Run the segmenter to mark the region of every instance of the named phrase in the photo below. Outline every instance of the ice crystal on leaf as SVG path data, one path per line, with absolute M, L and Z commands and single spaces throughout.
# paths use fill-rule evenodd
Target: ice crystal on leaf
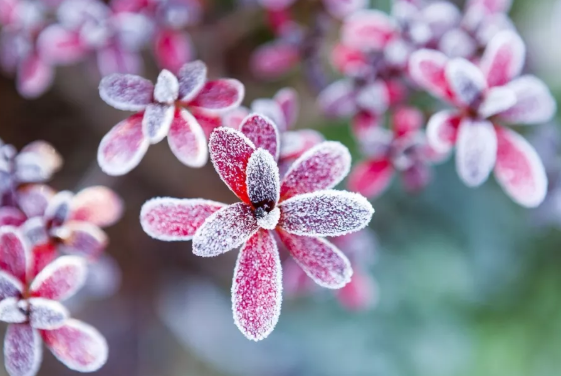
M 166 69 L 161 72 L 155 85 L 139 76 L 120 74 L 114 74 L 106 77 L 101 81 L 99 89 L 101 98 L 110 105 L 118 109 L 132 111 L 141 111 L 118 124 L 102 139 L 98 151 L 98 162 L 102 169 L 110 175 L 124 175 L 139 164 L 150 144 L 158 143 L 167 136 L 171 150 L 183 164 L 193 167 L 201 167 L 206 163 L 208 154 L 204 127 L 209 123 L 208 117 L 217 119 L 220 126 L 218 114 L 231 110 L 240 104 L 244 95 L 244 87 L 238 80 L 224 79 L 206 82 L 206 66 L 200 60 L 183 65 L 176 76 Z
M 193 238 L 193 253 L 202 256 L 215 256 L 241 246 L 232 287 L 232 300 L 235 324 L 250 340 L 264 339 L 273 329 L 278 319 L 281 302 L 281 268 L 275 240 L 271 231 L 275 231 L 305 272 L 320 285 L 330 288 L 341 288 L 349 282 L 352 272 L 348 259 L 332 244 L 318 236 L 342 235 L 360 230 L 368 224 L 373 213 L 372 206 L 360 195 L 348 192 L 330 190 L 349 172 L 350 158 L 347 149 L 337 143 L 320 144 L 294 161 L 294 168 L 279 182 L 279 173 L 275 156 L 270 151 L 271 137 L 278 139 L 278 132 L 269 120 L 254 114 L 248 116 L 239 127 L 242 132 L 229 128 L 217 128 L 211 136 L 209 146 L 212 161 L 221 178 L 242 201 L 216 210 L 212 203 L 199 200 L 158 199 L 158 206 L 149 200 L 142 209 L 140 221 L 149 235 L 162 240 L 188 240 L 175 237 L 176 228 L 187 228 L 195 231 Z M 181 224 L 161 210 L 162 206 L 170 207 L 171 212 L 180 211 L 187 223 Z M 157 221 L 159 231 L 151 231 Z M 298 175 L 306 178 L 296 184 Z M 288 198 L 282 196 L 280 192 L 286 192 Z M 249 137 L 260 134 L 251 141 Z M 248 135 L 242 133 L 246 128 Z

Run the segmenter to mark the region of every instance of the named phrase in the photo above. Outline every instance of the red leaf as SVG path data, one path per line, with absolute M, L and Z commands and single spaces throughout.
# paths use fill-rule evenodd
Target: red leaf
M 208 152 L 206 138 L 202 128 L 196 118 L 186 110 L 182 109 L 176 111 L 171 127 L 168 134 L 168 142 L 171 150 L 176 157 L 184 164 L 191 167 L 201 167 L 205 165 L 208 159 Z
M 83 189 L 72 198 L 71 207 L 70 220 L 89 222 L 100 227 L 104 227 L 111 226 L 121 218 L 123 211 L 123 200 L 112 190 L 103 186 L 94 186 Z
M 0 229 L 0 269 L 4 270 L 21 281 L 25 283 L 29 267 L 29 252 L 28 245 L 22 235 L 15 227 L 9 226 L 2 226 Z
M 62 256 L 57 259 L 45 267 L 36 277 L 31 284 L 29 289 L 32 296 L 36 297 L 40 297 L 53 300 L 64 300 L 75 294 L 84 284 L 87 273 L 86 261 L 82 257 L 74 256 Z
M 244 94 L 244 85 L 236 79 L 221 79 L 220 80 L 210 81 L 206 83 L 198 94 L 189 105 L 203 108 L 208 111 L 217 112 L 225 112 L 239 106 L 243 100 Z
M 251 114 L 243 120 L 239 130 L 251 141 L 252 141 L 256 148 L 261 148 L 269 152 L 276 161 L 279 155 L 279 133 L 276 126 L 269 119 L 257 114 Z
M 378 197 L 380 195 L 389 187 L 394 174 L 394 169 L 391 163 L 385 159 L 380 160 L 367 160 L 354 167 L 349 177 L 349 189 L 360 193 L 367 197 L 372 198 Z

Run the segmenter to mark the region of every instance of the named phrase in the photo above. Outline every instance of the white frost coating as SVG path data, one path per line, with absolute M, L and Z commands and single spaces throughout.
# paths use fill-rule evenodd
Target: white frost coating
M 178 71 L 179 89 L 179 94 L 181 101 L 190 101 L 196 97 L 203 87 L 206 81 L 207 75 L 207 67 L 202 61 L 199 60 L 187 63 Z
M 199 199 L 181 199 L 166 197 L 159 197 L 147 201 L 142 207 L 140 215 L 140 222 L 143 229 L 148 235 L 156 239 L 164 241 L 184 241 L 191 240 L 196 230 L 204 221 L 209 215 L 209 208 L 225 208 L 225 204 L 209 200 Z
M 53 221 L 55 225 L 59 225 L 65 222 L 70 214 L 70 210 L 71 202 L 74 196 L 73 192 L 67 191 L 61 191 L 54 196 L 49 203 L 45 211 L 45 216 L 44 214 L 45 221 Z
M 160 104 L 149 104 L 146 109 L 142 121 L 143 134 L 148 139 L 150 143 L 154 144 L 159 142 L 167 135 L 174 117 L 175 107 L 174 105 Z
M 49 235 L 47 231 L 44 219 L 41 217 L 34 217 L 27 220 L 20 228 L 22 232 L 26 238 L 29 242 L 32 247 L 38 244 L 43 244 L 49 240 Z
M 196 118 L 187 110 L 182 109 L 179 113 L 180 120 L 176 117 L 172 122 L 172 127 L 168 133 L 168 143 L 172 152 L 178 159 L 182 163 L 189 167 L 198 168 L 204 166 L 208 160 L 208 153 L 207 140 L 203 130 Z M 185 121 L 183 132 L 179 131 L 175 127 L 175 121 Z
M 280 137 L 278 124 L 266 116 L 265 116 L 260 113 L 251 113 L 243 119 L 239 127 L 239 129 L 246 137 L 252 141 L 256 148 L 261 148 L 267 150 L 273 156 L 275 161 L 277 161 L 279 157 L 280 147 Z
M 46 334 L 49 338 L 47 342 L 49 348 L 55 357 L 69 368 L 79 372 L 93 372 L 99 369 L 106 363 L 108 355 L 108 346 L 105 339 L 98 330 L 91 326 L 75 319 L 68 319 L 63 327 L 51 331 L 47 331 Z M 70 331 L 78 333 L 75 338 L 69 339 L 67 334 Z M 87 363 L 80 361 L 84 359 L 88 359 Z
M 431 116 L 428 122 L 426 131 L 427 135 L 427 140 L 430 146 L 438 153 L 447 153 L 454 147 L 453 142 L 444 135 L 447 131 L 446 128 L 450 128 L 452 119 L 459 115 L 451 111 L 441 111 Z
M 478 120 L 464 119 L 460 125 L 458 133 L 456 148 L 456 167 L 458 174 L 464 183 L 470 187 L 477 187 L 486 181 L 495 164 L 497 153 L 497 136 L 492 124 L 488 121 Z
M 260 227 L 264 229 L 271 230 L 275 229 L 279 221 L 280 217 L 280 210 L 277 206 L 273 210 L 268 213 L 263 217 L 259 218 L 258 216 L 257 221 L 257 223 Z
M 356 91 L 353 82 L 347 79 L 343 79 L 334 82 L 325 88 L 319 95 L 317 100 L 320 107 L 327 116 L 346 118 L 354 115 L 358 111 L 355 100 Z
M 286 129 L 287 126 L 285 117 L 281 107 L 277 102 L 271 99 L 257 99 L 252 102 L 251 107 L 252 112 L 257 113 L 266 117 L 272 120 L 275 125 L 280 129 Z
M 52 299 L 60 300 L 64 300 L 75 294 L 85 283 L 87 275 L 87 262 L 83 257 L 75 256 L 61 256 L 46 266 L 34 279 L 29 288 L 30 292 L 36 294 L 40 297 L 51 298 L 51 295 L 57 295 Z M 49 296 L 45 296 L 44 291 L 48 292 Z
M 334 187 L 344 179 L 348 175 L 351 165 L 351 156 L 349 150 L 341 143 L 334 141 L 327 141 L 319 144 L 310 149 L 303 154 L 294 162 L 286 173 L 281 184 L 281 196 L 285 198 L 294 196 L 295 194 L 308 193 L 320 190 L 330 189 Z
M 278 226 L 287 232 L 292 234 L 306 236 L 339 236 L 358 231 L 367 226 L 375 210 L 365 197 L 355 193 L 344 191 L 325 190 L 317 192 L 298 195 L 280 203 L 281 217 Z
M 535 124 L 549 121 L 555 114 L 557 107 L 556 102 L 547 86 L 541 80 L 534 76 L 530 75 L 525 75 L 514 80 L 505 86 L 510 89 L 515 93 L 517 100 L 516 104 L 508 110 L 499 114 L 500 119 L 512 124 Z
M 234 271 L 232 290 L 232 308 L 235 325 L 249 340 L 258 341 L 264 339 L 274 330 L 280 315 L 282 300 L 282 268 L 275 238 L 267 231 L 260 231 L 250 238 L 239 253 Z
M 277 164 L 269 152 L 259 147 L 251 156 L 248 163 L 246 171 L 246 182 L 248 195 L 252 203 L 255 204 L 266 202 L 270 202 L 275 205 L 279 200 L 280 186 L 279 170 Z
M 41 337 L 38 331 L 26 324 L 12 324 L 8 326 L 4 342 L 5 368 L 10 376 L 33 376 L 37 373 L 42 361 L 42 344 Z
M 10 274 L 0 269 L 0 300 L 9 297 L 16 297 L 20 296 L 23 291 L 24 286 L 23 286 L 22 282 Z
M 505 86 L 500 87 L 494 87 L 489 90 L 486 95 L 478 110 L 480 117 L 484 118 L 488 118 L 495 115 L 507 110 L 516 104 L 516 96 L 512 90 Z
M 28 298 L 29 308 L 29 315 L 30 325 L 36 329 L 49 330 L 60 328 L 69 317 L 69 311 L 60 303 L 52 300 L 41 298 Z
M 29 243 L 20 230 L 13 226 L 0 226 L 0 252 L 6 253 L 2 257 L 10 257 L 10 259 L 13 264 L 6 267 L 7 271 L 14 276 L 23 280 L 28 272 L 31 265 L 31 249 Z M 3 238 L 5 237 L 9 238 L 14 236 L 18 241 L 19 245 L 11 241 L 7 243 L 10 245 L 15 245 L 16 249 L 9 247 L 5 244 Z
M 468 106 L 477 106 L 478 102 L 482 99 L 483 94 L 487 87 L 485 79 L 480 69 L 472 63 L 462 58 L 455 58 L 448 63 L 445 69 L 446 78 L 449 85 L 455 96 L 455 98 L 460 104 Z
M 124 74 L 112 74 L 102 79 L 99 86 L 99 93 L 101 98 L 109 105 L 117 109 L 127 111 L 141 111 L 152 101 L 152 97 L 154 86 L 150 81 L 136 75 Z
M 206 219 L 203 224 L 196 232 L 193 238 L 193 254 L 204 257 L 213 257 L 221 254 L 240 246 L 258 230 L 258 226 L 253 209 L 248 205 L 244 203 L 237 203 L 224 208 L 216 212 Z
M 173 73 L 165 69 L 163 69 L 160 73 L 157 79 L 157 82 L 154 89 L 154 99 L 158 102 L 164 104 L 172 104 L 178 98 L 179 88 L 179 84 L 178 80 Z
M 8 323 L 22 323 L 26 322 L 28 318 L 27 313 L 25 309 L 21 309 L 19 303 L 21 298 L 10 297 L 0 301 L 0 321 Z
M 481 69 L 487 79 L 488 84 L 492 86 L 505 84 L 503 76 L 507 82 L 521 73 L 524 65 L 526 54 L 526 50 L 525 45 L 518 33 L 512 30 L 503 30 L 494 36 L 489 42 L 484 52 L 480 62 Z M 505 62 L 505 53 L 509 58 Z M 498 73 L 499 77 L 495 77 Z

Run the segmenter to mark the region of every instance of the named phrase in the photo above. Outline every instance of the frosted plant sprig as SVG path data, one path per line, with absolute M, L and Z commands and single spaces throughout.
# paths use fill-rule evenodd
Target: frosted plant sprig
M 71 369 L 82 372 L 94 372 L 105 364 L 108 353 L 107 343 L 101 334 L 94 328 L 80 321 L 69 318 L 69 311 L 59 302 L 73 296 L 84 284 L 87 269 L 85 260 L 77 256 L 63 256 L 50 263 L 34 278 L 29 278 L 29 271 L 33 262 L 27 243 L 16 228 L 5 226 L 0 229 L 0 254 L 4 261 L 0 268 L 0 320 L 8 323 L 4 344 L 5 367 L 10 376 L 34 376 L 39 369 L 42 359 L 42 341 L 57 359 Z
M 119 123 L 102 139 L 98 151 L 98 162 L 103 171 L 111 175 L 122 175 L 127 173 L 139 164 L 150 144 L 158 143 L 167 137 L 170 148 L 174 154 L 183 164 L 193 167 L 201 167 L 207 162 L 208 156 L 205 132 L 202 127 L 207 127 L 207 132 L 213 127 L 220 125 L 220 118 L 216 124 L 208 124 L 208 116 L 216 116 L 239 106 L 244 96 L 244 85 L 233 79 L 221 79 L 207 82 L 207 67 L 202 61 L 194 61 L 183 66 L 177 76 L 166 70 L 161 71 L 155 85 L 147 79 L 133 75 L 116 74 L 105 77 L 101 82 L 99 89 L 101 98 L 110 105 L 121 110 L 139 112 Z
M 350 281 L 352 270 L 348 259 L 334 246 L 322 237 L 329 236 L 341 236 L 364 228 L 370 221 L 374 209 L 366 199 L 358 194 L 331 189 L 345 177 L 350 167 L 350 156 L 347 149 L 337 142 L 324 142 L 309 150 L 296 161 L 281 181 L 276 161 L 279 153 L 278 132 L 274 124 L 266 118 L 253 114 L 244 119 L 239 131 L 224 127 L 216 129 L 211 136 L 209 144 L 211 159 L 217 172 L 230 189 L 240 198 L 241 202 L 229 205 L 198 199 L 156 198 L 145 203 L 141 211 L 140 220 L 145 232 L 158 240 L 193 240 L 193 253 L 205 257 L 216 256 L 241 246 L 234 274 L 232 301 L 235 324 L 251 340 L 260 340 L 268 336 L 278 321 L 282 297 L 281 266 L 273 230 L 308 276 L 323 287 L 340 289 Z
M 513 31 L 503 31 L 495 36 L 488 45 L 478 66 L 462 58 L 450 59 L 440 52 L 432 50 L 421 50 L 414 53 L 410 62 L 410 73 L 414 80 L 424 89 L 433 95 L 452 104 L 457 110 L 438 112 L 430 118 L 427 128 L 427 138 L 436 151 L 447 152 L 456 146 L 456 165 L 459 176 L 466 185 L 473 187 L 479 186 L 486 181 L 490 172 L 494 170 L 497 181 L 511 198 L 520 205 L 530 207 L 538 206 L 544 199 L 547 189 L 547 179 L 543 165 L 534 149 L 522 136 L 507 128 L 502 124 L 533 124 L 549 121 L 556 111 L 556 103 L 546 85 L 533 75 L 520 76 L 525 58 L 525 46 L 520 37 Z

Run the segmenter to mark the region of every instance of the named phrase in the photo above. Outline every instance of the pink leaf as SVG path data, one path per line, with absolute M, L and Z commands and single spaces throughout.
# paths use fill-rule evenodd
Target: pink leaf
M 297 46 L 279 40 L 277 40 L 261 46 L 254 52 L 251 58 L 250 65 L 252 71 L 257 77 L 268 79 L 276 79 L 285 74 L 296 66 L 300 61 L 300 53 Z
M 40 184 L 34 184 L 32 185 L 28 185 L 23 187 L 18 190 L 18 204 L 19 206 L 29 218 L 43 215 L 44 214 L 49 202 L 53 197 L 55 193 L 53 189 L 46 185 Z
M 229 188 L 243 201 L 249 203 L 250 201 L 247 194 L 246 177 L 246 170 L 249 159 L 255 148 L 252 142 L 240 132 L 230 128 L 218 128 L 212 134 L 209 141 L 209 150 L 212 162 L 216 171 Z
M 487 86 L 485 78 L 479 68 L 469 61 L 462 58 L 451 59 L 445 69 L 445 75 L 455 100 L 461 105 L 471 107 L 476 109 L 483 99 L 484 92 L 487 90 Z
M 355 273 L 352 277 L 350 282 L 337 292 L 338 299 L 345 308 L 352 311 L 360 311 L 372 308 L 376 303 L 378 299 L 378 288 L 375 281 L 367 274 Z
M 220 203 L 208 200 L 196 199 L 182 199 L 166 198 L 162 197 L 149 200 L 142 207 L 140 215 L 140 222 L 143 229 L 148 235 L 156 239 L 167 241 L 180 241 L 191 240 L 195 233 L 207 218 L 217 211 L 225 207 L 225 204 Z
M 498 150 L 497 161 L 495 167 L 495 177 L 507 194 L 517 203 L 525 207 L 535 207 L 542 203 L 547 193 L 547 178 L 543 164 L 533 147 L 521 136 L 513 131 L 500 127 L 496 127 L 498 142 Z
M 123 210 L 123 200 L 112 190 L 103 186 L 93 186 L 84 189 L 77 193 L 72 199 L 71 206 L 70 220 L 89 222 L 100 227 L 107 227 L 112 225 L 118 221 L 122 216 Z
M 440 153 L 446 153 L 450 151 L 456 142 L 457 133 L 461 117 L 456 113 L 448 111 L 441 111 L 433 115 L 429 120 L 427 127 L 427 139 L 430 146 Z
M 274 100 L 278 103 L 281 108 L 284 115 L 285 123 L 285 128 L 280 128 L 281 131 L 285 131 L 293 127 L 296 122 L 298 116 L 299 110 L 299 101 L 298 94 L 295 89 L 289 88 L 283 88 L 276 93 Z
M 80 61 L 87 52 L 87 47 L 83 45 L 79 32 L 70 31 L 58 24 L 51 24 L 42 31 L 39 36 L 37 42 L 37 47 L 42 58 L 52 64 L 74 64 Z
M 99 71 L 102 76 L 105 76 L 118 73 L 123 74 L 136 74 L 141 71 L 143 62 L 139 53 L 126 50 L 122 47 L 116 44 L 112 44 L 106 47 L 98 49 L 97 54 L 97 62 Z
M 87 273 L 86 261 L 82 257 L 74 256 L 61 256 L 45 267 L 36 277 L 31 284 L 29 289 L 32 296 L 36 297 L 40 297 L 53 300 L 64 300 L 75 294 L 84 284 Z
M 154 144 L 160 142 L 168 133 L 172 122 L 174 118 L 175 109 L 175 105 L 160 104 L 155 103 L 147 105 L 142 122 L 142 129 L 144 137 L 151 143 Z
M 115 108 L 127 111 L 140 111 L 146 108 L 146 106 L 152 102 L 152 97 L 154 89 L 154 85 L 148 80 L 138 76 L 129 74 L 119 74 L 115 73 L 105 77 L 101 81 L 99 87 L 99 92 L 100 96 L 106 103 Z
M 28 298 L 29 308 L 29 322 L 32 327 L 37 329 L 50 330 L 60 328 L 69 317 L 69 311 L 60 303 L 52 300 L 41 298 Z
M 399 137 L 405 136 L 413 133 L 421 129 L 424 124 L 424 120 L 422 112 L 416 108 L 403 106 L 398 108 L 394 111 L 392 120 L 394 133 Z
M 368 225 L 374 212 L 371 204 L 362 196 L 358 194 L 344 191 L 325 190 L 317 192 L 298 195 L 280 203 L 281 217 L 278 225 L 282 230 L 295 235 L 312 236 L 339 236 L 360 230 Z
M 45 92 L 51 85 L 55 74 L 53 68 L 41 60 L 39 56 L 35 55 L 32 55 L 21 62 L 18 70 L 17 83 L 18 92 L 25 98 L 36 98 Z
M 132 116 L 124 120 L 111 129 L 109 133 L 105 135 L 100 144 L 97 157 L 99 165 L 104 172 L 110 175 L 124 175 L 130 171 L 138 165 L 149 147 L 149 140 L 143 136 L 142 126 L 143 112 Z
M 29 265 L 29 247 L 22 235 L 15 227 L 9 226 L 2 226 L 0 229 L 0 269 L 7 272 L 21 281 L 25 283 Z
M 280 313 L 282 298 L 282 273 L 280 260 L 275 239 L 269 231 L 260 230 L 251 237 L 240 251 L 235 268 L 232 289 L 232 306 L 235 324 L 246 337 L 252 340 L 257 341 L 264 339 L 272 332 L 278 321 Z
M 179 89 L 179 98 L 181 101 L 188 102 L 194 99 L 202 89 L 206 81 L 207 75 L 207 67 L 202 61 L 198 60 L 186 64 L 178 71 Z
M 240 246 L 246 241 L 258 230 L 258 226 L 253 209 L 248 205 L 244 203 L 237 203 L 221 209 L 207 218 L 200 228 L 196 232 L 193 238 L 193 254 L 204 257 L 211 257 L 219 255 Z
M 42 359 L 42 353 L 41 338 L 38 331 L 34 329 L 28 324 L 10 324 L 7 329 L 4 344 L 5 367 L 10 376 L 34 376 L 37 372 L 40 366 Z
M 350 190 L 355 191 L 369 198 L 375 198 L 381 195 L 389 186 L 394 175 L 394 169 L 391 163 L 385 159 L 379 160 L 367 160 L 355 166 L 349 177 L 349 181 L 348 185 Z
M 500 119 L 509 123 L 520 124 L 532 124 L 546 122 L 550 120 L 554 115 L 557 107 L 556 103 L 547 86 L 540 80 L 534 76 L 526 75 L 512 81 L 506 87 L 513 91 L 516 97 L 516 104 L 507 110 L 499 114 Z
M 302 130 L 282 132 L 281 137 L 281 147 L 279 157 L 281 160 L 285 160 L 299 157 L 305 152 L 315 146 L 323 142 L 324 138 L 322 134 L 314 130 L 308 129 L 302 129 Z
M 242 122 L 251 112 L 245 107 L 241 106 L 228 112 L 222 116 L 222 126 L 229 127 L 234 129 L 239 130 Z
M 164 104 L 172 104 L 178 98 L 179 92 L 179 84 L 178 80 L 175 75 L 168 70 L 164 69 L 160 73 L 157 79 L 157 82 L 154 89 L 154 100 L 160 103 Z
M 2 270 L 0 270 L 0 300 L 10 297 L 19 297 L 23 292 L 23 286 L 22 282 L 9 273 Z
M 456 168 L 460 177 L 465 184 L 470 187 L 477 187 L 486 181 L 495 164 L 497 153 L 497 136 L 492 124 L 488 121 L 480 120 L 473 120 L 465 118 L 461 123 L 458 132 L 458 136 L 456 148 Z
M 173 154 L 178 158 L 180 162 L 188 166 L 197 168 L 205 165 L 208 159 L 208 150 L 205 135 L 197 119 L 186 110 L 182 109 L 176 111 L 168 133 L 168 143 Z
M 339 42 L 333 49 L 331 56 L 331 62 L 335 69 L 347 76 L 354 77 L 359 77 L 365 75 L 371 68 L 369 64 L 367 53 L 364 52 L 359 49 L 350 47 Z
M 353 272 L 349 261 L 345 255 L 332 244 L 324 239 L 304 236 L 296 236 L 283 231 L 277 231 L 283 243 L 288 249 L 295 260 L 310 278 L 320 286 L 332 289 L 339 289 L 346 285 L 351 279 Z
M 506 30 L 497 34 L 488 44 L 480 62 L 481 69 L 485 76 L 489 87 L 502 86 L 506 84 L 521 73 L 524 64 L 525 56 L 525 44 L 515 31 L 510 30 Z
M 340 118 L 344 118 L 352 116 L 357 112 L 356 95 L 356 90 L 352 80 L 343 79 L 334 82 L 325 88 L 318 96 L 318 103 L 320 108 L 326 116 Z
M 65 325 L 58 329 L 45 331 L 41 332 L 43 339 L 55 357 L 69 368 L 79 372 L 92 372 L 97 370 L 103 366 L 106 362 L 108 354 L 108 347 L 106 341 L 100 333 L 94 328 L 80 321 L 70 319 L 66 321 Z
M 209 112 L 201 108 L 191 107 L 189 111 L 197 121 L 203 130 L 206 137 L 209 138 L 211 134 L 214 130 L 222 125 L 222 119 L 220 114 L 212 113 L 214 112 Z
M 274 124 L 279 130 L 286 129 L 286 121 L 281 107 L 275 100 L 271 99 L 257 99 L 252 102 L 251 107 L 252 112 L 256 113 L 271 120 Z
M 434 50 L 422 49 L 413 53 L 410 58 L 409 67 L 409 72 L 414 81 L 420 86 L 433 95 L 442 99 L 450 99 L 451 95 L 449 91 L 447 79 L 445 75 L 445 68 L 449 60 L 443 53 Z
M 239 106 L 244 98 L 244 85 L 236 79 L 221 79 L 220 80 L 210 81 L 206 83 L 198 94 L 190 104 L 190 105 L 203 108 L 208 111 L 219 112 L 225 112 Z
M 332 188 L 336 185 L 348 174 L 351 163 L 351 157 L 347 148 L 338 142 L 322 142 L 322 143 L 305 152 L 299 159 L 295 161 L 284 177 L 281 186 L 281 196 L 283 200 L 300 194 L 313 192 Z
M 361 10 L 354 13 L 345 19 L 341 32 L 341 37 L 343 44 L 355 48 L 362 50 L 382 50 L 393 37 L 396 30 L 396 26 L 391 18 L 387 15 L 377 10 L 370 10 Z
M 261 148 L 269 152 L 276 161 L 279 155 L 279 133 L 274 123 L 266 117 L 256 114 L 251 114 L 243 120 L 239 130 L 254 144 L 256 148 Z
M 25 222 L 27 218 L 25 214 L 17 208 L 13 207 L 6 206 L 4 207 L 0 207 L 0 226 L 13 226 L 18 227 Z
M 167 29 L 169 30 L 162 30 L 155 36 L 155 48 L 154 48 L 156 59 L 160 67 L 167 69 L 173 72 L 178 72 L 184 64 L 190 61 L 193 56 L 193 48 L 191 39 L 188 33 Z
M 104 250 L 108 243 L 107 235 L 98 226 L 85 222 L 69 222 L 59 229 L 55 234 L 61 239 L 61 243 L 59 246 L 59 250 L 64 253 L 72 254 L 90 259 L 96 259 Z
M 509 87 L 505 86 L 501 86 L 497 87 L 492 87 L 487 93 L 484 100 L 479 107 L 478 112 L 479 116 L 483 118 L 488 118 L 495 115 L 500 113 L 506 111 L 511 108 L 516 104 L 517 99 L 515 94 Z
M 256 210 L 256 215 L 258 219 L 273 209 L 279 199 L 280 184 L 279 179 L 279 171 L 276 163 L 272 156 L 266 150 L 259 148 L 251 156 L 248 163 L 246 172 L 247 178 L 246 182 L 247 186 L 248 196 L 252 204 Z

